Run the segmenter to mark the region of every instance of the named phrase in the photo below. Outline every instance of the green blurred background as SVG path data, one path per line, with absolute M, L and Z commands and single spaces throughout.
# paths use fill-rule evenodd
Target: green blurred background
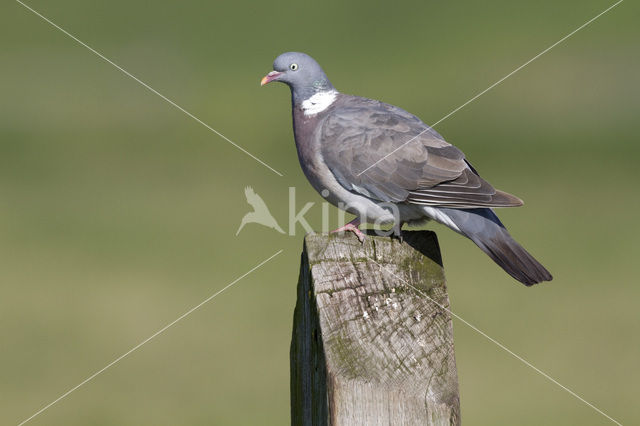
M 18 4 L 6 1 L 0 14 L 0 257 L 0 424 L 16 424 L 281 248 L 284 252 L 242 281 L 31 421 L 35 425 L 280 425 L 289 423 L 289 344 L 303 229 L 293 238 L 254 224 L 234 236 L 241 218 L 249 209 L 242 190 L 249 184 L 263 197 L 282 226 L 286 228 L 288 187 L 296 186 L 298 205 L 316 202 L 307 217 L 314 228 L 321 228 L 321 197 L 310 188 L 299 168 L 292 137 L 288 88 L 274 84 L 260 89 L 259 82 L 279 52 L 301 50 L 319 59 L 337 89 L 398 104 L 431 124 L 613 3 L 605 1 L 375 2 L 217 2 L 188 0 L 179 2 L 31 0 L 30 5 L 284 174 L 277 176 Z M 638 5 L 628 0 L 436 127 L 448 140 L 463 149 L 479 171 L 497 187 L 524 198 L 525 207 L 499 212 L 513 234 L 555 274 L 554 282 L 528 289 L 516 283 L 471 243 L 443 227 L 433 226 L 440 238 L 453 310 L 624 424 L 639 424 L 640 343 L 638 256 L 640 252 L 638 115 L 640 108 Z M 459 322 L 454 322 L 463 419 L 467 425 L 610 424 L 608 420 Z

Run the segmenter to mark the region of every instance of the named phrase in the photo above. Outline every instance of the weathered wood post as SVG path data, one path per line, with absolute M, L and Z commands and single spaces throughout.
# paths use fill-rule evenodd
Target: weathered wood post
M 291 369 L 291 425 L 460 425 L 458 385 L 451 318 L 445 307 L 449 307 L 440 252 L 435 234 L 429 231 L 403 232 L 404 243 L 385 237 L 368 236 L 363 245 L 351 233 L 326 235 L 310 234 L 305 237 L 301 266 L 290 353 Z

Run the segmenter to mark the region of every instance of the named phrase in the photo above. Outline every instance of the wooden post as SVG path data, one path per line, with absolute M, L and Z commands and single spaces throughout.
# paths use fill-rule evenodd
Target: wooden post
M 460 425 L 458 384 L 454 353 L 452 322 L 448 312 L 428 298 L 447 308 L 449 304 L 439 247 L 435 234 L 429 231 L 403 232 L 405 242 L 369 235 L 362 245 L 352 233 L 327 235 L 309 234 L 305 238 L 301 264 L 290 354 L 291 370 L 291 425 Z

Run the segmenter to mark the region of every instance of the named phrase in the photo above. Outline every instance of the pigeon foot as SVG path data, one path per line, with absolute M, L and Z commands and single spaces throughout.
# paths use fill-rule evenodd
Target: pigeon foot
M 396 238 L 401 244 L 404 241 L 401 228 L 402 228 L 402 222 L 398 223 L 400 224 L 395 224 L 392 229 L 391 237 L 392 239 Z
M 357 218 L 341 227 L 331 231 L 331 233 L 344 232 L 353 232 L 361 243 L 364 243 L 366 236 L 358 227 L 361 219 Z

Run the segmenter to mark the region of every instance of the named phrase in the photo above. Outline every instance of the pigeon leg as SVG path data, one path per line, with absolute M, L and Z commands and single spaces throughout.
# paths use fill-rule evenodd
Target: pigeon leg
M 330 233 L 343 232 L 349 231 L 354 233 L 360 242 L 363 243 L 365 239 L 365 234 L 359 230 L 358 226 L 360 225 L 360 219 L 357 217 L 345 225 L 330 232 Z
M 403 238 L 401 229 L 403 224 L 403 222 L 399 222 L 395 224 L 394 223 L 392 230 L 391 238 L 397 238 L 401 243 L 403 242 Z

